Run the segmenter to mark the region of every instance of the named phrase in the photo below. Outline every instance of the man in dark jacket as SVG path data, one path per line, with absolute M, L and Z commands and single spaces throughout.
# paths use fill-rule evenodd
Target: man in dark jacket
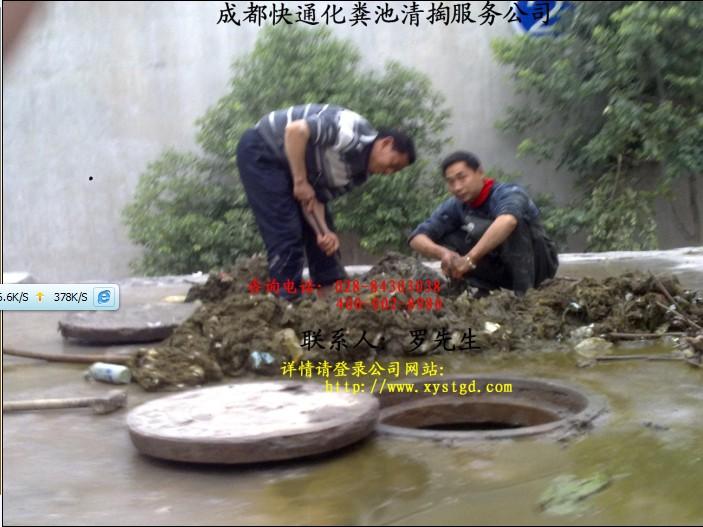
M 558 263 L 556 248 L 546 235 L 539 218 L 539 211 L 524 189 L 519 185 L 508 183 L 498 183 L 486 177 L 476 156 L 468 152 L 459 151 L 448 156 L 442 163 L 442 172 L 449 190 L 454 195 L 439 206 L 430 217 L 416 228 L 409 237 L 410 246 L 423 255 L 441 260 L 444 273 L 454 279 L 465 279 L 470 285 L 486 290 L 501 288 L 511 289 L 520 295 L 556 274 Z
M 269 277 L 279 282 L 283 297 L 294 299 L 300 293 L 283 291 L 284 282 L 291 281 L 298 288 L 301 281 L 305 253 L 308 261 L 311 279 L 315 285 L 327 286 L 346 276 L 338 258 L 339 241 L 333 230 L 332 219 L 325 203 L 365 182 L 370 173 L 391 174 L 413 163 L 415 159 L 414 143 L 408 136 L 396 130 L 374 129 L 366 119 L 352 111 L 337 106 L 317 104 L 307 104 L 270 112 L 243 134 L 237 149 L 237 161 L 240 177 L 268 253 Z

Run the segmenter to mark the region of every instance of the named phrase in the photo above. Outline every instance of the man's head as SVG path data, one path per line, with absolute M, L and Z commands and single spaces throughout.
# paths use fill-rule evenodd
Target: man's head
M 379 129 L 378 135 L 374 141 L 369 159 L 368 170 L 371 173 L 384 174 L 392 174 L 415 162 L 415 150 L 413 141 L 409 136 L 402 132 L 394 129 Z
M 483 187 L 485 174 L 478 159 L 474 154 L 463 151 L 458 151 L 449 155 L 443 160 L 441 165 L 444 178 L 450 192 L 455 196 L 465 202 L 470 202 L 478 197 Z

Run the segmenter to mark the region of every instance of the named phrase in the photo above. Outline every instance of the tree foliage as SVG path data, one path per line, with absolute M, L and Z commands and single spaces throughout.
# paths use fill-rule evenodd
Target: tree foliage
M 291 26 L 262 29 L 252 52 L 234 61 L 228 92 L 198 120 L 197 140 L 206 157 L 167 152 L 142 175 L 134 202 L 124 211 L 132 240 L 144 246 L 144 256 L 137 269 L 147 273 L 180 272 L 209 269 L 230 263 L 236 255 L 249 253 L 259 247 L 258 235 L 237 174 L 235 152 L 241 134 L 269 111 L 297 104 L 320 102 L 342 105 L 363 115 L 376 127 L 388 126 L 403 128 L 414 138 L 421 162 L 392 176 L 374 176 L 360 189 L 333 203 L 337 228 L 359 234 L 363 248 L 373 251 L 388 248 L 405 250 L 407 228 L 423 220 L 437 202 L 439 177 L 429 175 L 428 160 L 438 154 L 444 142 L 443 134 L 449 114 L 442 97 L 424 74 L 390 61 L 382 72 L 362 68 L 360 52 L 350 42 L 335 38 L 327 28 L 308 30 Z
M 124 209 L 129 229 L 130 238 L 145 248 L 142 258 L 134 267 L 136 271 L 152 274 L 183 274 L 202 269 L 208 270 L 220 266 L 222 262 L 231 262 L 241 255 L 247 255 L 262 249 L 244 194 L 224 178 L 228 167 L 190 155 L 166 150 L 159 159 L 149 164 L 138 183 L 135 200 Z
M 653 248 L 656 244 L 653 200 L 659 196 L 670 197 L 675 182 L 686 182 L 694 197 L 703 171 L 703 39 L 703 4 L 696 2 L 579 2 L 564 18 L 562 32 L 554 38 L 523 37 L 495 40 L 492 48 L 499 61 L 511 66 L 518 91 L 525 96 L 526 104 L 509 109 L 507 117 L 499 126 L 522 137 L 517 154 L 557 160 L 559 166 L 576 173 L 584 195 L 564 209 L 552 211 L 546 226 L 559 229 L 586 230 L 589 250 Z M 691 202 L 693 231 L 688 233 L 696 242 L 701 240 L 700 214 L 693 198 Z

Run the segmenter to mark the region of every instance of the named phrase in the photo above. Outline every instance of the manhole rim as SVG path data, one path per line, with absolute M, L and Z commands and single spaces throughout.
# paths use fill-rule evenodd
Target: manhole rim
M 408 383 L 417 384 L 458 381 L 501 382 L 521 385 L 539 383 L 542 387 L 569 394 L 574 394 L 587 400 L 585 408 L 573 414 L 548 423 L 511 429 L 483 431 L 448 431 L 430 430 L 385 424 L 384 419 L 397 414 L 405 407 L 407 412 L 409 406 L 428 399 L 427 397 L 413 401 L 405 401 L 388 405 L 383 405 L 383 394 L 377 396 L 381 403 L 381 410 L 376 428 L 377 432 L 386 435 L 437 440 L 475 440 L 508 439 L 547 434 L 569 428 L 578 429 L 591 423 L 607 410 L 607 400 L 604 396 L 597 394 L 577 383 L 566 384 L 552 379 L 537 377 L 519 377 L 512 374 L 505 376 L 498 374 L 452 374 L 439 378 L 435 376 L 406 379 Z M 453 395 L 446 394 L 443 398 L 457 398 L 466 396 Z M 496 398 L 502 397 L 504 402 L 505 394 L 496 394 Z M 486 401 L 480 401 L 485 404 L 492 404 Z M 526 402 L 523 398 L 519 402 Z

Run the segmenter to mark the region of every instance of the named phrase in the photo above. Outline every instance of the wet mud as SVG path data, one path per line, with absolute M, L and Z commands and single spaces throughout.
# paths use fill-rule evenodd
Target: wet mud
M 352 278 L 340 292 L 334 292 L 323 298 L 318 290 L 293 304 L 265 291 L 267 272 L 265 257 L 257 256 L 239 261 L 230 269 L 210 276 L 205 284 L 191 288 L 187 301 L 202 300 L 203 306 L 160 345 L 140 349 L 129 364 L 136 380 L 146 390 L 179 389 L 252 373 L 279 375 L 281 363 L 288 361 L 369 361 L 389 357 L 427 355 L 442 353 L 490 353 L 534 349 L 542 343 L 571 350 L 576 341 L 600 336 L 612 342 L 624 336 L 677 334 L 692 361 L 699 361 L 703 350 L 703 293 L 683 289 L 675 277 L 631 273 L 602 280 L 555 278 L 519 297 L 511 291 L 499 290 L 480 298 L 462 282 L 447 282 L 443 276 L 423 265 L 418 258 L 389 254 L 362 276 Z M 416 304 L 417 297 L 432 298 L 432 306 Z M 256 280 L 262 291 L 252 294 L 249 287 Z M 440 284 L 438 294 L 431 285 Z

